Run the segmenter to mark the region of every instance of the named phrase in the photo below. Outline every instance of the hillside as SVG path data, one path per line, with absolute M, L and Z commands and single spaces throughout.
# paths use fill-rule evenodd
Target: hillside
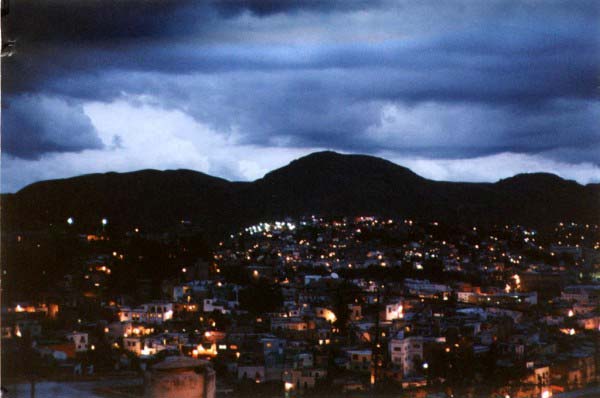
M 102 217 L 107 217 L 113 227 L 130 228 L 135 225 L 152 230 L 162 230 L 185 219 L 211 233 L 222 233 L 245 224 L 267 218 L 315 214 L 326 215 L 351 215 L 368 214 L 440 220 L 469 223 L 519 223 L 535 226 L 545 226 L 564 220 L 598 223 L 600 218 L 600 186 L 596 184 L 583 185 L 544 173 L 518 175 L 495 183 L 461 183 L 432 181 L 419 176 L 408 169 L 379 158 L 361 155 L 344 155 L 332 152 L 320 152 L 303 157 L 250 183 L 231 182 L 191 170 L 145 170 L 128 173 L 93 174 L 66 179 L 37 182 L 2 198 L 2 218 L 4 231 L 41 229 L 52 223 L 64 223 L 67 217 L 73 216 L 81 228 L 97 225 Z

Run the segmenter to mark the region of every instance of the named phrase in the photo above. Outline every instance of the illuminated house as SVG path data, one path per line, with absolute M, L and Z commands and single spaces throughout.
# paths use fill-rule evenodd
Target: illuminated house
M 472 304 L 486 304 L 509 305 L 517 305 L 521 304 L 536 305 L 538 301 L 538 297 L 537 292 L 533 291 L 534 292 L 514 292 L 508 293 L 504 292 L 486 293 L 464 292 L 458 292 L 457 297 L 457 301 Z
M 271 321 L 271 331 L 281 331 L 285 330 L 294 331 L 304 331 L 308 330 L 308 323 L 300 318 L 273 318 Z
M 231 314 L 231 309 L 230 302 L 215 299 L 209 298 L 211 299 L 203 299 L 203 311 L 207 313 L 211 313 L 217 311 L 223 314 Z
M 386 321 L 392 321 L 398 319 L 402 319 L 403 317 L 403 306 L 401 301 L 396 302 L 392 303 L 386 305 L 384 319 Z
M 167 348 L 163 343 L 163 341 L 158 338 L 155 339 L 136 336 L 132 336 L 128 337 L 123 337 L 123 348 L 134 353 L 137 356 L 150 356 L 155 354 Z
M 122 336 L 126 337 L 131 336 L 138 336 L 149 335 L 154 332 L 154 328 L 145 326 L 141 323 L 125 322 L 114 322 L 110 324 L 105 328 L 105 332 L 115 339 Z
M 332 323 L 336 321 L 336 316 L 333 311 L 327 308 L 321 307 L 316 307 L 315 310 L 315 316 L 319 318 L 322 318 Z
M 149 323 L 153 323 L 160 324 L 164 322 L 173 318 L 173 304 L 166 302 L 158 302 L 156 303 L 144 304 L 141 306 L 144 311 L 146 315 L 145 322 Z
M 404 377 L 412 376 L 416 374 L 419 368 L 417 367 L 423 356 L 423 340 L 422 336 L 413 336 L 405 338 L 401 334 L 400 338 L 391 339 L 389 343 L 389 352 L 392 363 L 400 367 Z
M 217 344 L 213 342 L 204 342 L 199 344 L 198 344 L 194 350 L 192 351 L 192 355 L 197 358 L 198 357 L 213 357 L 217 356 Z
M 528 374 L 524 382 L 530 384 L 540 386 L 549 386 L 551 381 L 550 378 L 550 367 L 544 365 L 536 366 L 532 363 L 527 363 Z
M 127 307 L 122 307 L 119 312 L 119 320 L 122 322 L 130 321 L 157 324 L 161 324 L 165 321 L 169 320 L 173 318 L 173 304 L 168 302 L 157 302 L 153 303 L 149 303 L 143 304 L 138 308 L 131 309 Z
M 120 322 L 142 322 L 145 318 L 145 314 L 142 308 L 137 308 L 121 307 L 118 314 Z
M 2 316 L 2 338 L 7 338 L 22 337 L 26 335 L 33 337 L 39 337 L 42 333 L 42 327 L 40 323 L 37 319 L 31 319 L 24 317 L 17 317 L 17 319 L 9 313 L 8 316 Z
M 125 337 L 123 340 L 123 348 L 128 351 L 130 351 L 136 354 L 136 356 L 140 356 L 142 351 L 143 341 L 141 337 L 133 336 L 129 337 Z
M 313 368 L 311 369 L 294 369 L 287 371 L 283 378 L 291 384 L 292 388 L 298 391 L 310 389 L 314 388 L 317 381 L 327 376 L 327 371 L 324 369 Z
M 89 345 L 89 341 L 88 334 L 83 332 L 79 332 L 73 331 L 74 332 L 66 334 L 66 338 L 74 344 L 76 352 L 83 352 L 88 350 Z
M 13 307 L 9 307 L 7 312 L 34 314 L 42 314 L 49 317 L 54 318 L 58 312 L 59 308 L 57 304 L 48 304 L 50 305 L 43 304 L 36 306 L 26 303 L 18 303 Z
M 585 315 L 587 316 L 583 316 L 576 320 L 578 326 L 584 329 L 589 330 L 596 330 L 600 331 L 600 315 Z

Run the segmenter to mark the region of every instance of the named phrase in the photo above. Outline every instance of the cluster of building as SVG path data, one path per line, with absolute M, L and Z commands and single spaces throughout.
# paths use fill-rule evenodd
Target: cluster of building
M 333 220 L 313 218 L 258 224 L 237 232 L 218 244 L 212 259 L 183 266 L 178 276 L 164 281 L 160 297 L 146 302 L 124 303 L 119 295 L 102 301 L 103 315 L 94 319 L 71 319 L 69 330 L 43 329 L 70 304 L 56 300 L 37 305 L 18 303 L 3 308 L 2 338 L 6 341 L 30 338 L 39 354 L 61 363 L 92 364 L 95 350 L 108 357 L 115 369 L 144 369 L 169 356 L 181 356 L 210 361 L 225 392 L 277 387 L 289 394 L 380 390 L 449 394 L 468 391 L 514 397 L 547 397 L 561 391 L 583 388 L 600 380 L 600 247 L 598 225 L 560 224 L 544 234 L 521 226 L 451 227 L 435 222 L 420 223 L 413 220 L 390 220 L 373 217 Z M 114 253 L 92 259 L 85 264 L 89 284 L 110 284 Z

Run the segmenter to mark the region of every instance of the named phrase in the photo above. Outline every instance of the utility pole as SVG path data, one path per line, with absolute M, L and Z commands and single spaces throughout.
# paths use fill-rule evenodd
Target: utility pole
M 377 382 L 381 380 L 381 369 L 383 362 L 381 341 L 380 340 L 381 333 L 380 328 L 380 322 L 381 298 L 379 283 L 377 286 L 376 292 L 377 294 L 376 301 L 375 338 L 373 339 L 372 354 L 371 383 L 373 391 L 376 391 Z

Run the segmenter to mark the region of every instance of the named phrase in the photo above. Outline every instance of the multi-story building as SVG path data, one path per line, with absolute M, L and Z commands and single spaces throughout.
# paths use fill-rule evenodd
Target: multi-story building
M 392 363 L 400 367 L 401 370 L 404 377 L 412 376 L 416 374 L 423 358 L 423 336 L 415 336 L 407 337 L 399 336 L 400 338 L 391 339 L 389 343 L 389 352 Z

